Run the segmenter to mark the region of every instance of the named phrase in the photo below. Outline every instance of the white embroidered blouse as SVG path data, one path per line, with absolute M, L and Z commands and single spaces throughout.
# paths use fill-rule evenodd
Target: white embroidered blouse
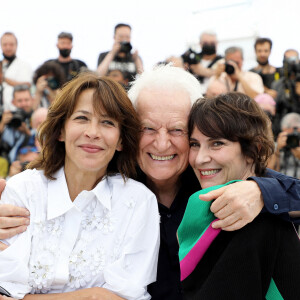
M 0 253 L 0 285 L 11 293 L 14 298 L 21 299 L 28 293 L 62 293 L 90 287 L 103 287 L 127 299 L 150 299 L 147 289 L 147 285 L 156 280 L 157 261 L 159 246 L 159 214 L 155 195 L 142 184 L 131 179 L 125 182 L 120 175 L 109 176 L 104 179 L 91 191 L 82 191 L 72 203 L 70 199 L 63 168 L 55 174 L 56 180 L 49 180 L 44 176 L 42 171 L 32 170 L 27 170 L 9 180 L 2 196 L 2 203 L 8 203 L 28 208 L 30 212 L 30 224 L 27 231 L 15 237 L 2 241 L 11 246 Z

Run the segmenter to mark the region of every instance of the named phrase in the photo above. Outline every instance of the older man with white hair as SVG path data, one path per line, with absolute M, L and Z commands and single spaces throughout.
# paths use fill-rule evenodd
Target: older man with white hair
M 135 80 L 129 92 L 129 96 L 136 108 L 142 124 L 142 134 L 138 162 L 141 170 L 139 179 L 151 189 L 157 196 L 161 218 L 161 242 L 158 266 L 157 281 L 149 286 L 149 292 L 155 300 L 177 300 L 182 299 L 176 232 L 184 213 L 189 196 L 201 188 L 188 164 L 189 143 L 187 134 L 188 116 L 193 102 L 201 96 L 201 90 L 199 82 L 189 73 L 179 68 L 167 66 L 159 66 L 153 70 L 145 72 Z M 296 210 L 300 210 L 300 200 L 296 194 L 296 184 L 299 191 L 299 181 L 282 177 L 278 174 L 270 172 L 269 175 L 277 178 L 248 178 L 253 180 L 232 184 L 218 194 L 211 193 L 206 200 L 211 200 L 217 198 L 212 206 L 212 210 L 220 220 L 215 226 L 221 227 L 225 230 L 236 230 L 250 222 L 258 215 L 264 206 L 262 197 L 270 212 L 277 213 L 272 204 L 277 202 L 281 209 L 282 197 L 286 197 L 286 193 L 292 193 L 298 206 Z M 280 180 L 289 180 L 295 184 L 293 191 L 281 188 Z M 287 205 L 285 212 L 289 209 Z
M 154 300 L 181 300 L 183 296 L 181 290 L 177 240 L 176 231 L 181 221 L 190 195 L 201 188 L 196 177 L 188 164 L 189 148 L 189 143 L 187 131 L 189 113 L 193 102 L 201 96 L 199 82 L 189 73 L 180 68 L 167 65 L 158 67 L 153 70 L 144 72 L 134 82 L 129 92 L 129 96 L 137 110 L 142 124 L 142 133 L 138 158 L 138 163 L 140 167 L 138 179 L 154 192 L 157 198 L 161 217 L 160 233 L 161 239 L 157 275 L 157 281 L 149 286 L 148 290 Z M 300 201 L 298 195 L 299 183 L 296 179 L 288 178 L 275 172 L 269 172 L 270 178 L 250 178 L 246 181 L 236 183 L 208 194 L 204 200 L 216 199 L 210 208 L 220 220 L 214 223 L 216 227 L 220 227 L 225 230 L 236 230 L 250 222 L 260 213 L 264 205 L 263 200 L 267 209 L 273 213 L 282 213 L 287 219 L 289 209 L 300 210 Z M 2 227 L 0 237 L 15 234 L 15 229 L 3 229 L 7 227 L 19 226 L 20 230 L 24 230 L 25 215 L 26 211 L 2 205 L 0 209 L 0 223 Z M 24 218 L 3 217 L 10 215 L 18 215 Z M 283 199 L 288 199 L 285 203 L 281 203 Z

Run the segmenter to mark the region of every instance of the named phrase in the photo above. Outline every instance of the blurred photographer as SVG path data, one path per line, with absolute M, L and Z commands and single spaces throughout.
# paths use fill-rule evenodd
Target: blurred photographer
M 276 103 L 276 113 L 274 121 L 274 135 L 277 136 L 280 131 L 280 124 L 283 117 L 288 113 L 293 112 L 300 113 L 300 66 L 299 55 L 298 51 L 293 49 L 289 49 L 285 51 L 284 55 L 282 71 L 283 76 L 277 81 L 272 84 L 272 88 L 277 91 Z
M 276 147 L 275 152 L 270 159 L 268 166 L 270 168 L 283 173 L 287 175 L 295 177 L 300 178 L 299 166 L 300 154 L 300 114 L 296 113 L 287 113 L 281 122 L 281 131 L 278 136 L 276 142 Z
M 57 44 L 57 48 L 59 52 L 59 55 L 57 59 L 53 59 L 46 61 L 49 62 L 54 62 L 60 65 L 61 68 L 65 75 L 66 81 L 70 81 L 71 80 L 81 72 L 87 70 L 87 66 L 86 63 L 78 59 L 75 59 L 71 57 L 71 53 L 73 48 L 73 36 L 71 33 L 67 32 L 62 32 L 58 35 Z
M 269 58 L 271 54 L 272 44 L 272 40 L 268 38 L 257 38 L 254 45 L 255 52 L 258 65 L 249 70 L 254 72 L 261 76 L 264 84 L 264 92 L 272 96 L 274 100 L 277 96 L 277 92 L 271 88 L 272 83 L 280 78 L 280 74 L 279 69 L 269 64 Z
M 208 85 L 209 78 L 215 74 L 215 69 L 217 65 L 217 61 L 218 61 L 224 57 L 217 55 L 217 37 L 215 33 L 210 31 L 206 31 L 201 34 L 200 39 L 201 52 L 197 53 L 191 49 L 185 52 L 182 56 L 185 64 L 185 68 L 189 70 L 199 81 L 203 88 L 203 92 L 205 93 Z
M 52 61 L 53 62 L 46 62 L 39 67 L 35 72 L 33 79 L 36 89 L 34 96 L 34 109 L 38 107 L 43 107 L 48 108 L 55 98 L 58 91 L 66 81 L 65 75 L 62 69 L 57 63 Z
M 122 85 L 126 91 L 129 89 L 129 82 L 131 78 L 130 74 L 128 72 L 119 70 L 120 69 L 115 69 L 117 70 L 112 70 L 108 71 L 107 76 L 108 77 Z
M 17 155 L 17 151 L 24 141 L 31 136 L 30 120 L 33 109 L 33 99 L 30 93 L 29 87 L 26 85 L 19 85 L 14 87 L 12 104 L 18 109 L 15 111 L 4 111 L 0 112 L 0 135 L 1 133 L 0 146 L 1 156 L 6 157 L 11 164 L 15 160 Z
M 97 70 L 100 75 L 103 76 L 107 75 L 108 71 L 117 69 L 125 72 L 129 72 L 131 76 L 131 81 L 135 77 L 137 73 L 139 74 L 143 72 L 143 64 L 137 50 L 132 53 L 131 36 L 131 26 L 127 24 L 120 23 L 115 26 L 114 33 L 114 42 L 113 46 L 111 50 L 100 54 L 98 60 L 98 66 Z
M 20 85 L 25 85 L 31 86 L 32 76 L 32 71 L 30 66 L 25 62 L 17 56 L 17 52 L 18 44 L 17 38 L 13 32 L 5 32 L 0 38 L 2 53 L 4 58 L 1 63 L 1 79 L 0 83 L 2 95 L 2 100 L 1 105 L 3 104 L 4 110 L 14 110 L 15 108 L 12 103 L 13 95 L 13 90 L 15 86 Z
M 252 98 L 254 98 L 259 94 L 263 93 L 264 91 L 263 81 L 259 75 L 253 72 L 247 71 L 242 71 L 243 61 L 243 50 L 239 47 L 230 47 L 225 50 L 225 63 L 218 61 L 214 76 L 212 76 L 208 84 L 208 86 L 216 81 L 220 82 L 226 90 L 228 92 L 237 91 L 245 94 Z
M 34 146 L 24 146 L 18 150 L 18 154 L 16 160 L 12 162 L 9 168 L 8 175 L 6 178 L 6 180 L 15 175 L 18 174 L 26 169 L 27 164 L 37 158 L 38 158 L 38 149 Z

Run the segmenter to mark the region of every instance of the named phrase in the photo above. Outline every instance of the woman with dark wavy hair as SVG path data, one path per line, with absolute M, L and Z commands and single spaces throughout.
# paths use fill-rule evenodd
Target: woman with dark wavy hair
M 190 148 L 189 161 L 203 189 L 190 197 L 183 219 L 178 229 L 179 251 L 182 284 L 184 289 L 184 299 L 200 299 L 211 300 L 215 299 L 246 300 L 260 299 L 277 300 L 298 299 L 300 294 L 298 275 L 300 270 L 300 242 L 293 225 L 267 213 L 261 213 L 254 221 L 238 231 L 230 232 L 214 229 L 211 224 L 217 219 L 210 211 L 210 202 L 201 201 L 201 195 L 229 184 L 238 180 L 245 180 L 254 176 L 264 176 L 268 160 L 274 149 L 270 120 L 254 100 L 241 93 L 228 93 L 209 99 L 200 99 L 193 105 L 189 118 L 189 132 Z
M 100 77 L 93 73 L 82 73 L 64 87 L 50 107 L 48 115 L 39 132 L 39 139 L 42 148 L 39 158 L 29 165 L 29 169 L 9 180 L 1 201 L 27 208 L 30 212 L 30 224 L 28 230 L 18 236 L 3 241 L 10 246 L 0 253 L 0 286 L 13 297 L 20 299 L 150 299 L 146 286 L 156 279 L 157 260 L 159 245 L 159 218 L 156 197 L 145 186 L 129 178 L 135 175 L 136 160 L 140 130 L 140 124 L 136 113 L 124 89 L 118 84 L 108 78 Z M 50 295 L 30 295 L 32 294 L 52 294 Z

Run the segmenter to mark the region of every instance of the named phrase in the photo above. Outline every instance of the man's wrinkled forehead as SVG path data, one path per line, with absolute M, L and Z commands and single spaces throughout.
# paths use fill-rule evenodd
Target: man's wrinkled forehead
M 137 109 L 142 104 L 146 102 L 147 102 L 151 105 L 151 100 L 158 99 L 159 99 L 160 104 L 164 104 L 165 101 L 168 101 L 167 104 L 171 104 L 169 100 L 173 98 L 174 94 L 175 95 L 181 94 L 181 97 L 177 98 L 176 102 L 178 103 L 179 102 L 185 106 L 189 111 L 191 108 L 191 102 L 190 97 L 188 93 L 185 89 L 178 87 L 155 87 L 155 86 L 150 89 L 151 88 L 142 88 L 137 98 L 136 105 L 135 105 Z

